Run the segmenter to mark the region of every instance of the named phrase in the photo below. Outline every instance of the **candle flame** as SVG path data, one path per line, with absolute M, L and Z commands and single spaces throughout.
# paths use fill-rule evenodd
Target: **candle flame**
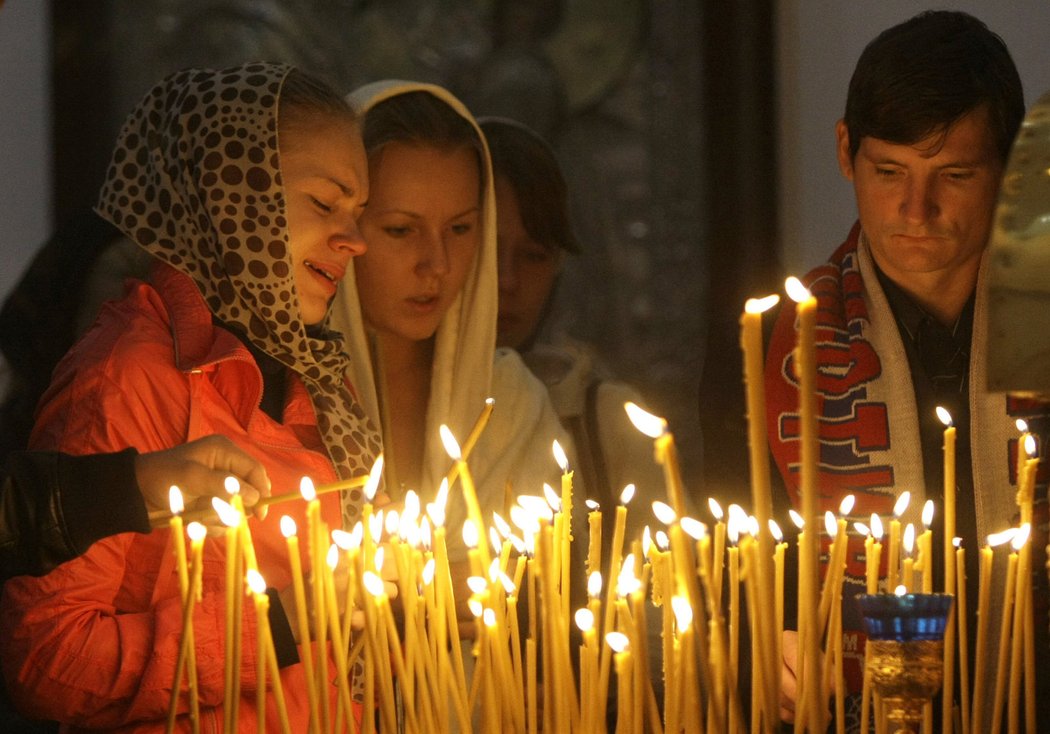
M 503 571 L 499 571 L 497 580 L 502 584 L 504 591 L 508 596 L 513 595 L 516 590 L 513 580 Z
M 449 456 L 455 461 L 460 461 L 462 458 L 462 453 L 459 445 L 451 431 L 447 425 L 441 424 L 439 427 L 439 434 L 444 447 Z
M 691 517 L 684 517 L 680 520 L 679 525 L 685 533 L 695 540 L 700 540 L 707 536 L 707 528 L 703 523 Z
M 491 608 L 485 608 L 483 612 L 482 619 L 484 624 L 489 628 L 494 628 L 496 624 L 496 620 L 495 611 Z
M 585 501 L 585 505 L 589 511 L 600 511 L 600 503 L 592 499 L 588 498 Z
M 306 502 L 311 502 L 317 499 L 317 495 L 313 481 L 308 476 L 303 476 L 300 481 L 300 492 Z
M 872 513 L 871 518 L 871 528 L 872 534 L 876 541 L 881 541 L 882 537 L 883 537 L 884 527 L 880 517 L 876 513 Z
M 493 522 L 496 529 L 503 538 L 508 538 L 511 534 L 512 530 L 509 524 L 502 517 L 499 513 L 493 512 Z
M 620 505 L 626 505 L 631 502 L 635 494 L 635 484 L 631 483 L 625 485 L 620 495 L 619 499 Z
M 493 558 L 488 569 L 489 580 L 494 583 L 498 580 L 501 572 L 500 565 L 500 558 Z
M 902 542 L 903 547 L 906 553 L 910 555 L 913 551 L 915 540 L 915 529 L 913 523 L 908 523 L 905 528 L 903 535 Z
M 935 410 L 938 418 L 945 427 L 952 427 L 953 421 L 949 412 L 943 406 L 937 406 Z
M 330 543 L 326 556 L 326 562 L 330 569 L 334 571 L 338 564 L 339 556 L 339 547 L 334 543 Z
M 469 519 L 464 521 L 462 531 L 462 537 L 465 545 L 469 548 L 473 549 L 478 547 L 479 541 L 479 533 L 473 521 Z
M 593 571 L 588 578 L 587 589 L 588 596 L 592 598 L 596 598 L 601 594 L 602 586 L 603 586 L 601 573 L 598 571 Z
M 534 535 L 539 529 L 539 524 L 535 516 L 519 505 L 513 505 L 510 510 L 511 522 L 526 535 Z
M 675 522 L 677 516 L 673 509 L 668 504 L 661 501 L 654 501 L 651 505 L 653 513 L 658 520 L 665 525 L 669 525 Z
M 192 541 L 197 542 L 203 541 L 207 533 L 207 529 L 201 522 L 192 521 L 187 526 L 186 531 Z
M 420 515 L 420 503 L 419 496 L 415 491 L 410 489 L 406 492 L 402 514 L 402 523 L 416 523 Z
M 783 533 L 778 523 L 774 519 L 770 518 L 768 521 L 768 525 L 770 532 L 778 544 L 783 541 Z
M 385 596 L 385 588 L 382 579 L 376 574 L 371 571 L 365 571 L 363 575 L 363 584 L 366 590 L 374 597 L 381 598 Z
M 373 464 L 366 482 L 363 489 L 366 501 L 370 503 L 374 501 L 381 480 L 385 462 L 383 454 L 379 454 Z
M 351 550 L 355 547 L 352 542 L 353 536 L 348 532 L 338 529 L 333 529 L 331 532 L 332 539 L 335 544 L 340 550 L 347 551 Z
M 934 514 L 934 505 L 933 501 L 928 499 L 924 504 L 921 516 L 921 520 L 925 529 L 929 529 L 932 523 Z
M 363 524 L 359 519 L 350 532 L 350 540 L 353 547 L 360 547 L 364 536 Z
M 788 296 L 796 303 L 801 303 L 812 297 L 810 292 L 796 276 L 790 276 L 785 281 L 785 289 Z
M 826 511 L 824 517 L 825 531 L 829 537 L 835 537 L 837 534 L 837 522 L 834 514 L 830 511 Z
M 265 594 L 266 590 L 266 586 L 265 581 L 261 574 L 255 569 L 248 569 L 246 576 L 247 585 L 254 594 L 259 595 Z
M 472 597 L 467 602 L 468 608 L 474 618 L 479 618 L 483 615 L 484 608 L 480 600 Z
M 791 520 L 794 525 L 800 530 L 804 529 L 805 522 L 801 515 L 797 511 L 793 509 L 789 509 L 788 513 Z
M 424 517 L 419 527 L 420 533 L 420 538 L 424 549 L 429 551 L 432 547 L 432 534 L 431 523 L 429 518 Z
M 290 538 L 296 535 L 297 531 L 297 527 L 294 519 L 287 515 L 282 515 L 280 522 L 280 526 L 282 534 L 285 538 Z
M 1011 541 L 1018 530 L 1015 528 L 1008 528 L 1006 530 L 991 534 L 987 536 L 987 545 L 991 547 L 996 547 L 1002 545 Z
M 854 508 L 855 502 L 855 497 L 853 494 L 849 494 L 844 497 L 839 506 L 839 514 L 843 516 L 848 516 Z
M 1015 422 L 1015 425 L 1018 431 L 1022 433 L 1028 433 L 1028 427 L 1027 422 L 1023 419 L 1018 418 Z
M 485 578 L 478 576 L 471 576 L 467 578 L 467 586 L 470 591 L 475 594 L 480 595 L 486 591 L 488 584 Z
M 745 312 L 751 314 L 761 314 L 768 310 L 778 303 L 780 299 L 779 295 L 775 294 L 771 294 L 764 297 L 758 298 L 749 298 L 745 301 L 744 308 Z
M 232 496 L 239 494 L 240 488 L 240 483 L 234 476 L 227 476 L 224 480 L 224 487 L 227 493 Z
M 184 504 L 182 494 L 178 487 L 172 484 L 169 489 L 169 505 L 172 515 L 180 515 L 184 509 Z
M 574 617 L 578 629 L 585 634 L 593 629 L 594 625 L 594 615 L 592 611 L 585 607 L 583 607 L 576 610 Z
M 894 594 L 897 596 L 903 596 L 907 594 L 907 589 L 905 585 L 901 584 L 894 589 Z
M 376 549 L 373 560 L 376 572 L 381 574 L 385 559 L 385 546 L 381 546 Z
M 430 585 L 433 581 L 435 575 L 436 563 L 435 559 L 431 557 L 428 559 L 423 568 L 421 574 L 424 585 Z
M 400 516 L 396 509 L 391 509 L 385 513 L 384 523 L 383 524 L 388 536 L 394 536 L 398 535 L 400 520 Z
M 854 529 L 859 535 L 866 536 L 870 535 L 871 533 L 870 529 L 867 524 L 856 520 L 853 524 Z
M 658 438 L 666 432 L 667 424 L 663 418 L 652 414 L 646 411 L 633 402 L 629 401 L 624 404 L 624 408 L 632 424 L 641 432 L 647 436 L 654 439 Z
M 568 459 L 564 450 L 556 438 L 552 444 L 552 451 L 556 462 L 563 473 L 568 472 Z
M 1035 458 L 1037 450 L 1035 437 L 1031 434 L 1027 434 L 1024 439 L 1024 448 L 1026 453 L 1029 458 Z
M 671 600 L 672 610 L 674 614 L 677 628 L 680 633 L 689 629 L 693 619 L 693 611 L 691 606 L 686 598 L 681 596 L 674 596 Z
M 714 498 L 710 497 L 708 499 L 708 506 L 712 515 L 717 521 L 721 521 L 723 519 L 724 515 L 723 511 L 719 503 Z
M 626 635 L 622 633 L 613 631 L 615 632 L 609 632 L 605 637 L 606 643 L 617 653 L 622 653 L 627 649 L 629 641 Z
M 911 496 L 909 491 L 904 491 L 898 496 L 893 509 L 893 514 L 899 519 L 907 509 Z
M 958 536 L 954 536 L 952 540 L 952 545 L 957 549 L 961 547 L 962 542 L 962 538 Z
M 669 544 L 669 539 L 666 533 L 659 529 L 655 534 L 655 541 L 658 548 L 662 551 L 668 550 Z M 689 518 L 683 518 L 683 530 L 685 530 L 684 523 L 687 521 L 695 522 L 700 525 L 700 532 L 703 533 L 703 524 Z M 686 530 L 687 534 L 689 534 L 689 530 Z
M 551 510 L 556 513 L 561 511 L 561 499 L 551 485 L 545 482 L 543 485 L 544 497 Z
M 1030 523 L 1023 523 L 1017 531 L 1011 541 L 1011 545 L 1014 551 L 1020 551 L 1028 540 L 1030 535 L 1031 527 Z
M 229 528 L 235 527 L 239 525 L 240 515 L 230 504 L 217 497 L 212 497 L 212 503 L 213 507 L 219 516 L 221 522 Z
M 379 543 L 382 539 L 383 521 L 384 513 L 381 511 L 369 517 L 369 532 L 372 539 L 375 543 Z
M 641 543 L 643 556 L 648 559 L 649 558 L 653 542 L 651 531 L 649 525 L 646 525 L 643 530 L 642 539 Z
M 616 592 L 620 597 L 624 597 L 628 596 L 641 588 L 641 583 L 634 574 L 635 558 L 633 553 L 625 557 L 617 582 Z

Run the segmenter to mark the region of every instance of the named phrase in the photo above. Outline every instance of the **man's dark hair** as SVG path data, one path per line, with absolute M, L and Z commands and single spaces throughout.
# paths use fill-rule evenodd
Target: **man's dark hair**
M 1003 162 L 1007 160 L 1012 142 L 1024 115 L 1024 102 L 1021 80 L 1005 43 L 981 21 L 966 13 L 954 11 L 927 11 L 884 31 L 866 46 L 859 59 L 850 82 L 844 119 L 849 135 L 851 159 L 855 157 L 862 138 L 869 136 L 897 144 L 914 144 L 936 133 L 944 133 L 959 119 L 982 106 L 987 109 L 989 125 Z

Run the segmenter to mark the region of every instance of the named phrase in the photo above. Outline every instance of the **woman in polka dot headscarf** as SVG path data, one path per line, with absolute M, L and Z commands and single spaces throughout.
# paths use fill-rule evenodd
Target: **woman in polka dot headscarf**
M 130 281 L 124 299 L 106 304 L 93 327 L 63 360 L 41 405 L 31 447 L 87 454 L 123 449 L 158 450 L 211 433 L 224 434 L 266 466 L 275 494 L 296 492 L 303 474 L 320 483 L 367 472 L 380 449 L 379 434 L 346 379 L 350 364 L 341 337 L 327 328 L 328 306 L 351 260 L 366 249 L 356 222 L 368 196 L 367 165 L 356 116 L 339 96 L 312 78 L 282 65 L 259 63 L 223 70 L 185 70 L 166 78 L 144 97 L 121 132 L 96 210 L 156 259 L 149 283 Z M 88 727 L 154 731 L 164 727 L 181 627 L 181 603 L 168 530 L 143 535 L 123 534 L 97 543 L 82 557 L 39 579 L 17 578 L 7 583 L 0 613 L 0 655 L 15 703 L 28 715 Z M 223 698 L 224 544 L 209 542 L 205 547 L 203 593 L 195 620 L 202 715 L 220 718 Z M 294 640 L 275 590 L 271 618 L 293 730 L 305 731 L 309 709 Z M 283 593 L 292 584 L 278 515 L 250 520 L 259 566 L 269 586 Z M 245 612 L 243 649 L 241 725 L 255 729 L 255 617 Z M 333 528 L 355 518 L 361 495 L 322 497 L 322 517 Z M 281 508 L 305 529 L 303 502 Z M 336 687 L 324 687 L 334 702 Z
M 446 423 L 462 443 L 489 396 L 496 400 L 493 415 L 469 459 L 484 516 L 490 520 L 492 511 L 503 511 L 508 483 L 516 493 L 541 494 L 543 481 L 557 483 L 559 472 L 550 448 L 556 438 L 573 454 L 543 386 L 529 373 L 515 352 L 495 349 L 497 305 L 495 214 L 491 169 L 487 146 L 473 117 L 460 101 L 439 86 L 389 80 L 369 85 L 350 94 L 350 102 L 362 117 L 368 160 L 371 197 L 360 222 L 369 250 L 352 264 L 333 306 L 333 324 L 349 338 L 352 354 L 371 353 L 371 361 L 355 360 L 350 368 L 368 414 L 383 426 L 386 488 L 395 500 L 408 488 L 431 498 L 451 463 L 439 436 L 439 426 Z M 458 491 L 452 493 L 445 515 L 452 558 L 465 555 L 459 535 L 466 513 Z

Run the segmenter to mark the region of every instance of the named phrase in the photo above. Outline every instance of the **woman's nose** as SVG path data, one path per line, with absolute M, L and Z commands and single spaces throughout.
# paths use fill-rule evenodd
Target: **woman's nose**
M 367 244 L 355 219 L 349 222 L 331 235 L 328 243 L 330 248 L 336 251 L 343 251 L 348 252 L 351 257 L 356 257 L 364 253 L 367 249 Z

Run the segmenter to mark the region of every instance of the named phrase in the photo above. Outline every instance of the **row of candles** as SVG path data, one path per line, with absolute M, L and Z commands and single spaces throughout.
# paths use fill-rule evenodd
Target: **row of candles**
M 270 499 L 273 503 L 298 498 L 308 504 L 306 554 L 313 572 L 307 595 L 294 522 L 282 517 L 300 627 L 301 653 L 311 711 L 311 731 L 356 730 L 347 672 L 359 661 L 363 664 L 365 701 L 375 701 L 383 730 L 396 731 L 395 687 L 401 687 L 406 732 L 445 730 L 454 720 L 460 731 L 605 731 L 608 695 L 616 673 L 616 732 L 744 731 L 771 732 L 779 727 L 785 559 L 788 548 L 773 518 L 764 432 L 761 315 L 775 300 L 748 301 L 742 321 L 754 516 L 733 505 L 726 518 L 713 500 L 711 528 L 688 516 L 675 445 L 665 421 L 629 403 L 626 408 L 637 428 L 654 440 L 655 459 L 664 467 L 669 503 L 654 503 L 653 512 L 664 527 L 641 538 L 624 538 L 631 487 L 625 489 L 615 513 L 611 543 L 601 543 L 602 509 L 588 500 L 587 604 L 573 613 L 570 602 L 573 569 L 573 474 L 559 445 L 553 451 L 563 473 L 560 491 L 545 485 L 544 496 L 523 495 L 505 514 L 482 515 L 466 460 L 493 406 L 487 405 L 462 450 L 447 427 L 440 431 L 453 466 L 430 504 L 410 491 L 400 512 L 378 510 L 371 504 L 382 468 L 381 459 L 368 477 L 316 489 L 305 479 L 300 493 Z M 797 542 L 799 651 L 795 731 L 826 731 L 829 721 L 828 701 L 833 699 L 838 731 L 844 726 L 842 598 L 850 506 L 822 518 L 830 543 L 826 576 L 818 574 L 820 530 L 815 491 L 816 429 L 814 326 L 815 301 L 796 281 L 787 288 L 798 304 L 802 499 Z M 266 696 L 274 696 L 281 730 L 289 731 L 272 639 L 266 624 L 268 597 L 254 557 L 249 524 L 233 485 L 230 502 L 214 501 L 227 533 L 225 726 L 236 731 L 238 719 L 241 602 L 249 593 L 257 611 L 258 729 L 265 729 Z M 1036 459 L 1021 462 L 1021 529 L 993 540 L 1012 540 L 992 706 L 998 719 L 1008 697 L 1011 732 L 1017 729 L 1021 685 L 1027 710 L 1034 702 L 1028 533 Z M 971 711 L 964 613 L 946 635 L 944 731 L 952 731 L 953 671 L 958 664 L 963 684 L 960 731 L 979 730 L 984 713 L 988 607 L 992 583 L 992 542 L 982 549 L 975 676 Z M 185 695 L 194 731 L 199 723 L 192 626 L 205 533 L 197 522 L 189 522 L 190 552 L 185 549 L 181 508 L 173 490 L 171 528 L 183 601 L 183 636 L 173 684 L 169 731 Z M 908 496 L 903 494 L 889 523 L 886 587 L 932 591 L 931 502 L 925 506 L 922 533 L 900 523 Z M 473 675 L 462 656 L 444 522 L 444 507 L 457 481 L 468 513 L 462 530 L 470 565 L 468 605 L 474 618 Z M 958 594 L 956 609 L 965 609 L 965 550 L 954 537 L 954 429 L 947 420 L 945 436 L 945 592 Z M 320 519 L 317 493 L 345 488 L 365 485 L 366 507 L 354 532 L 330 531 Z M 873 514 L 868 525 L 854 526 L 865 538 L 867 592 L 878 593 L 882 556 L 881 519 Z M 393 564 L 404 614 L 398 623 L 381 579 L 385 564 Z M 330 712 L 323 682 L 332 679 L 326 649 L 334 650 L 339 707 Z M 745 624 L 752 643 L 751 680 L 741 680 L 740 642 Z M 661 630 L 660 671 L 648 649 L 649 616 Z M 336 596 L 332 571 L 342 562 L 348 581 L 342 606 Z M 866 675 L 862 706 L 882 726 Z M 745 718 L 740 691 L 750 686 L 751 711 Z M 528 620 L 519 623 L 518 602 L 524 593 Z M 653 680 L 662 675 L 663 705 L 657 701 Z M 579 649 L 572 651 L 571 625 L 579 629 Z M 363 716 L 363 731 L 374 729 L 374 716 Z M 352 641 L 355 611 L 364 619 Z

